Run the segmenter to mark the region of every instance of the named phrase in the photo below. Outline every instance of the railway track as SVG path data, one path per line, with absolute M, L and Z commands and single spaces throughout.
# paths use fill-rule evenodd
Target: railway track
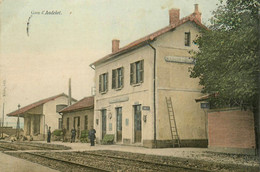
M 4 146 L 0 144 L 0 150 L 3 151 L 7 151 L 5 150 L 10 151 L 17 151 L 17 149 L 9 147 Z
M 112 156 L 114 155 L 101 154 L 89 152 L 81 152 L 86 155 L 99 156 L 109 158 L 120 160 L 127 161 L 131 161 L 137 163 L 141 163 L 143 164 L 156 166 L 157 168 L 161 169 L 161 167 L 166 167 L 168 169 L 172 169 L 170 168 L 177 169 L 175 168 L 182 170 L 191 171 L 189 170 L 194 171 L 209 172 L 209 170 L 207 170 L 196 168 L 184 166 L 168 164 L 164 164 L 155 162 L 142 160 L 126 158 L 127 157 Z
M 139 160 L 122 157 L 111 156 L 100 154 L 93 153 L 89 152 L 59 152 L 54 155 L 55 154 L 50 154 L 47 156 L 52 156 L 59 157 L 59 159 L 66 159 L 74 161 L 81 162 L 83 161 L 83 163 L 93 164 L 93 166 L 103 166 L 105 163 L 107 169 L 110 171 L 163 171 L 209 171 L 197 168 L 193 168 L 185 166 L 181 166 L 168 164 L 157 163 L 149 161 Z M 44 153 L 37 152 L 37 154 L 43 154 L 45 155 L 49 153 L 44 152 Z
M 72 167 L 76 167 L 77 169 L 79 166 L 79 171 L 86 171 L 103 172 L 108 172 L 107 170 L 91 166 L 79 163 L 66 160 L 58 158 L 56 158 L 44 155 L 34 153 L 30 152 L 26 152 L 25 154 L 26 154 L 38 157 L 52 161 L 53 161 L 57 162 L 55 164 L 56 166 L 58 161 L 58 163 L 69 164 L 69 170 L 70 168 L 69 172 L 72 168 L 74 169 L 73 170 L 73 171 L 77 171 L 78 170 L 74 168 Z

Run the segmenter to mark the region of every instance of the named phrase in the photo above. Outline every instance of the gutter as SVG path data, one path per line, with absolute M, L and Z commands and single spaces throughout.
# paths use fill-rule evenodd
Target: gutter
M 154 138 L 155 148 L 157 148 L 157 144 L 156 133 L 156 53 L 157 55 L 156 50 L 156 48 L 151 45 L 150 42 L 147 42 L 147 43 L 154 51 L 154 64 L 153 69 L 154 69 L 153 73 L 154 71 L 153 78 L 153 97 L 154 113 Z
M 90 64 L 92 65 L 88 65 L 94 70 L 95 70 L 95 67 L 94 69 L 93 64 Z

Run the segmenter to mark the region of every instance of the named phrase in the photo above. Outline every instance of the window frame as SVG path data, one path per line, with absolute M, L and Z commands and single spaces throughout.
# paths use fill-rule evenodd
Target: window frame
M 99 93 L 103 94 L 107 92 L 108 90 L 108 79 L 109 81 L 108 76 L 108 72 L 104 73 L 99 75 Z
M 113 69 L 112 72 L 112 89 L 119 90 L 123 88 L 124 84 L 124 67 L 120 67 L 116 69 Z M 122 73 L 121 74 L 121 75 L 118 74 Z
M 130 64 L 130 85 L 137 86 L 135 85 L 139 85 L 144 82 L 144 60 L 140 60 Z
M 191 46 L 191 32 L 185 32 L 184 41 L 184 45 L 187 46 Z
M 69 128 L 70 119 L 71 118 L 67 117 L 67 130 L 69 130 L 70 126 Z
M 84 124 L 84 130 L 88 130 L 88 123 L 89 119 L 88 121 L 88 115 L 85 115 Z

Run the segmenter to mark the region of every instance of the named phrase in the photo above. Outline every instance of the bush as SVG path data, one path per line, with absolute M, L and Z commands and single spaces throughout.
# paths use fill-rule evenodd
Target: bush
M 89 142 L 88 136 L 88 132 L 90 131 L 87 130 L 83 130 L 81 131 L 80 142 L 87 143 Z
M 55 130 L 54 130 L 52 134 L 55 136 L 61 136 L 62 134 L 62 130 L 57 129 Z
M 106 134 L 103 139 L 101 143 L 101 144 L 106 145 L 113 144 L 114 140 L 114 135 L 110 134 Z

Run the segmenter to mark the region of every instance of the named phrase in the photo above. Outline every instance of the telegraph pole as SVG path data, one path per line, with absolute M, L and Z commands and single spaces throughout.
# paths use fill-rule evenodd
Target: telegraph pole
M 69 107 L 72 103 L 72 102 L 71 98 L 72 100 L 71 95 L 71 78 L 69 78 L 69 84 L 68 97 L 69 95 L 68 100 L 68 105 Z
M 4 128 L 4 111 L 5 103 L 6 89 L 6 80 L 4 80 L 3 83 L 3 96 L 2 94 L 3 100 L 3 105 L 2 118 L 2 122 L 1 120 L 2 124 L 1 127 L 2 125 L 1 129 L 2 128 L 1 138 L 3 138 Z
M 19 139 L 20 129 L 20 124 L 19 119 L 20 115 L 19 112 L 18 113 L 17 126 L 16 128 L 17 132 L 16 130 L 17 134 L 17 139 Z M 18 111 L 19 111 L 20 107 L 20 104 L 18 104 Z

